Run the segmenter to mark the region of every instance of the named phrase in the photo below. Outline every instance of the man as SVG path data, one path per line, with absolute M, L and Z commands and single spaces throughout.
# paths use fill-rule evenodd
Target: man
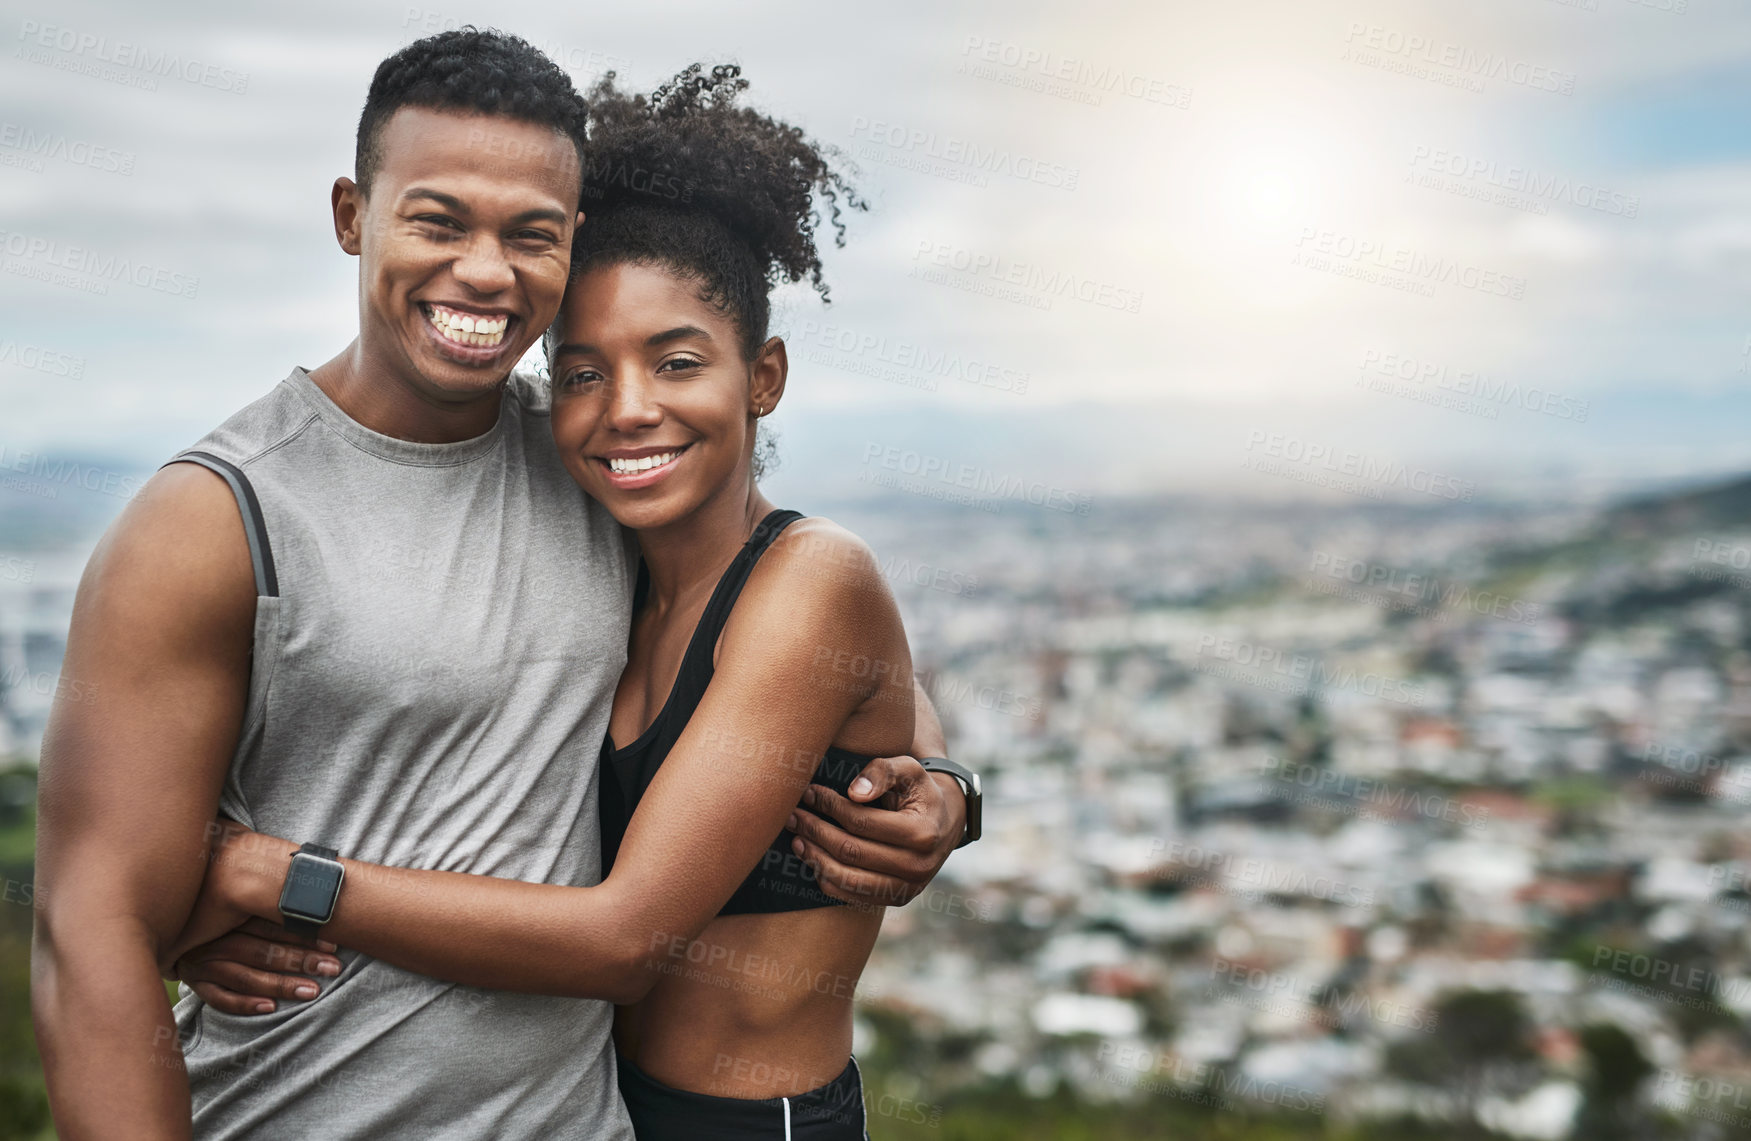
M 466 29 L 414 43 L 378 68 L 359 127 L 356 179 L 337 179 L 331 198 L 338 243 L 360 261 L 360 334 L 341 354 L 311 373 L 300 369 L 154 477 L 98 546 L 79 589 L 64 670 L 102 698 L 56 705 L 43 746 L 37 870 L 42 909 L 33 950 L 33 1008 L 60 1136 L 168 1138 L 199 1137 L 630 1138 L 614 1084 L 607 1003 L 475 990 L 421 977 L 348 952 L 318 998 L 255 1017 L 229 1015 L 185 997 L 174 1023 L 156 968 L 198 893 L 215 814 L 368 861 L 564 884 L 599 879 L 595 762 L 624 655 L 632 585 L 632 549 L 606 512 L 579 492 L 555 456 L 540 399 L 506 375 L 558 312 L 581 189 L 578 98 L 565 74 L 520 39 Z M 955 782 L 902 757 L 872 763 L 867 800 L 895 788 L 900 812 L 827 804 L 858 840 L 799 808 L 800 828 L 831 892 L 902 902 L 929 880 L 961 837 L 967 810 Z M 942 752 L 926 702 L 916 752 Z

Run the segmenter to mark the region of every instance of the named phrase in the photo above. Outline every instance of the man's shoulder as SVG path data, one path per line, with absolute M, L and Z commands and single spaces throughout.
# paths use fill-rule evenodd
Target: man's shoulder
M 551 413 L 551 390 L 548 380 L 543 376 L 520 368 L 512 371 L 506 382 L 505 391 L 508 398 L 507 403 L 521 414 L 536 417 L 544 421 Z
M 291 439 L 317 418 L 317 413 L 299 394 L 288 379 L 277 382 L 265 393 L 237 411 L 190 446 L 176 453 L 202 452 L 242 468 Z

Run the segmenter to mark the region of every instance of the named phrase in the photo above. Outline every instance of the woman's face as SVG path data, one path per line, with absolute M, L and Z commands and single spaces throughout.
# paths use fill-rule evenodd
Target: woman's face
M 716 495 L 747 496 L 756 407 L 771 411 L 782 392 L 785 367 L 783 342 L 771 339 L 752 364 L 743 358 L 737 331 L 731 320 L 700 299 L 697 282 L 658 265 L 608 264 L 592 269 L 569 286 L 560 309 L 558 343 L 550 361 L 553 380 L 552 430 L 563 461 L 578 483 L 622 523 L 639 531 L 666 526 L 688 516 Z

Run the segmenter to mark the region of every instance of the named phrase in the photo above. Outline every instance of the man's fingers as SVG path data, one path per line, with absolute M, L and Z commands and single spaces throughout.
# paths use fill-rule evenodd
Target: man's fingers
M 225 1013 L 237 1015 L 252 1015 L 270 1013 L 276 1008 L 272 1001 L 238 994 L 210 982 L 194 982 L 188 984 L 196 995 L 213 1008 Z
M 849 867 L 818 846 L 799 836 L 793 843 L 793 852 L 815 870 L 819 886 L 825 894 L 847 902 L 864 906 L 900 906 L 914 898 L 921 888 L 896 877 Z
M 844 830 L 866 840 L 923 853 L 933 850 L 935 834 L 922 802 L 910 802 L 896 809 L 856 803 L 823 786 L 812 785 L 805 791 L 804 806 L 815 814 L 831 818 Z
M 848 789 L 850 799 L 864 804 L 877 799 L 891 791 L 914 785 L 928 776 L 916 759 L 908 756 L 873 758 L 852 782 Z
M 921 884 L 929 879 L 934 867 L 930 853 L 869 839 L 799 807 L 793 815 L 796 823 L 792 831 L 829 855 L 837 862 L 860 872 L 874 873 Z

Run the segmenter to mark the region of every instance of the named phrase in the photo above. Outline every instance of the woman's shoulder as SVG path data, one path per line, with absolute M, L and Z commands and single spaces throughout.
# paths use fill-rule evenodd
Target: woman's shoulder
M 852 531 L 824 516 L 805 516 L 790 524 L 774 541 L 762 561 L 771 563 L 769 579 L 779 580 L 796 590 L 805 582 L 815 583 L 817 590 L 829 594 L 844 590 L 859 593 L 886 586 L 877 558 L 868 544 Z

